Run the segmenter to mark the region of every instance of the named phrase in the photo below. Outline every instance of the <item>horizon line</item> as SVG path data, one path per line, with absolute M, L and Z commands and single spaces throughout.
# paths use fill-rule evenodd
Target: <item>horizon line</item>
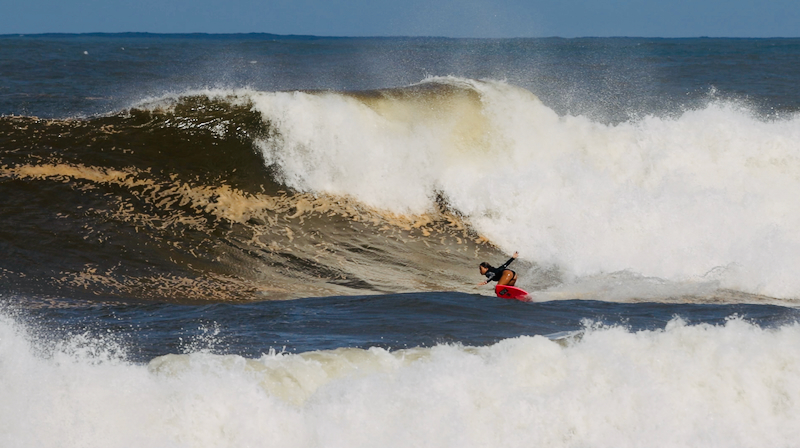
M 649 36 L 585 36 L 565 37 L 561 36 L 493 37 L 457 37 L 426 35 L 369 35 L 359 36 L 337 35 L 289 34 L 281 34 L 262 32 L 211 33 L 207 32 L 153 32 L 126 31 L 122 32 L 51 32 L 29 33 L 0 33 L 0 38 L 17 37 L 100 36 L 129 36 L 152 37 L 160 36 L 175 37 L 226 37 L 259 36 L 277 38 L 312 39 L 431 39 L 454 40 L 511 40 L 534 39 L 562 39 L 567 40 L 590 39 L 660 39 L 664 40 L 697 39 L 755 40 L 760 39 L 798 39 L 800 36 L 793 37 L 781 36 L 763 37 L 729 36 L 710 36 L 706 35 L 694 36 L 675 36 L 671 37 Z

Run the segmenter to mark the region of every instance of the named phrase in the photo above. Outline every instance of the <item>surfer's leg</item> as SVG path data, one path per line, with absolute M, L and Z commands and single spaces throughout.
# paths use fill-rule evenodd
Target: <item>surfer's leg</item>
M 499 280 L 498 281 L 498 285 L 509 286 L 514 286 L 516 279 L 516 273 L 508 269 L 503 271 Z

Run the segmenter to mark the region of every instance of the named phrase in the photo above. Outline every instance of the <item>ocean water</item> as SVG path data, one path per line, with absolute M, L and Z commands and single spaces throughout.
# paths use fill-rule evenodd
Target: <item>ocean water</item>
M 0 35 L 0 446 L 6 447 L 453 447 L 796 446 L 800 431 L 800 207 L 800 39 L 552 39 L 316 38 L 302 35 Z M 516 250 L 519 285 L 531 293 L 527 302 L 498 300 L 489 287 L 478 288 L 480 261 L 501 264 Z

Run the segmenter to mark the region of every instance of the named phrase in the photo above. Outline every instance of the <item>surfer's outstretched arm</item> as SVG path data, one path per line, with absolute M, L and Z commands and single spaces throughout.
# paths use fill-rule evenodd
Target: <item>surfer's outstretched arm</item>
M 499 272 L 501 272 L 507 268 L 518 256 L 518 252 L 515 252 L 509 260 L 504 264 L 497 268 Z

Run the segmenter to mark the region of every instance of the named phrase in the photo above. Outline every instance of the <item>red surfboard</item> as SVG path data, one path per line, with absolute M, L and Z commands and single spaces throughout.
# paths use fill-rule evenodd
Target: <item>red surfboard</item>
M 500 298 L 518 300 L 522 301 L 526 301 L 528 294 L 529 293 L 519 288 L 512 286 L 501 285 L 497 285 L 495 288 L 496 295 Z

